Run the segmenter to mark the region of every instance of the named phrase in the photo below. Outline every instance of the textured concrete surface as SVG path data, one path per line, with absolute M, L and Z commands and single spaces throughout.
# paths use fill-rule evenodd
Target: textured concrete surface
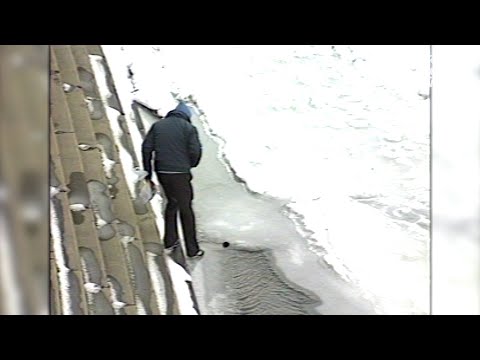
M 100 46 L 70 45 L 51 46 L 50 105 L 51 114 L 50 139 L 50 186 L 54 188 L 51 203 L 55 214 L 61 241 L 61 254 L 51 250 L 50 282 L 51 314 L 126 315 L 144 314 L 149 315 L 177 314 L 178 310 L 168 268 L 165 264 L 162 242 L 149 203 L 141 214 L 135 209 L 136 194 L 132 194 L 127 182 L 125 171 L 131 171 L 120 162 L 119 151 L 107 112 L 99 93 L 95 77 L 91 67 L 89 55 L 104 56 Z M 113 87 L 112 95 L 115 99 L 109 100 L 109 106 L 117 108 L 119 126 L 124 132 L 121 138 L 123 147 L 129 150 L 134 165 L 138 166 L 128 132 L 122 124 L 122 111 Z M 155 263 L 161 274 L 161 288 L 156 295 L 153 289 L 152 271 L 147 262 L 147 255 L 155 254 Z M 67 276 L 61 275 L 59 269 L 60 257 L 64 257 Z M 106 171 L 105 162 L 110 164 L 110 171 Z

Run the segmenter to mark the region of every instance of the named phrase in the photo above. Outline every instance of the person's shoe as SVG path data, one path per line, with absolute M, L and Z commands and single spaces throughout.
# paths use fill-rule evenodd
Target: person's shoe
M 190 259 L 191 258 L 201 258 L 204 254 L 205 252 L 202 250 L 198 250 L 195 254 L 190 256 L 189 254 Z
M 169 255 L 179 246 L 179 242 L 177 241 L 175 244 L 169 247 L 164 249 L 165 253 L 168 255 Z

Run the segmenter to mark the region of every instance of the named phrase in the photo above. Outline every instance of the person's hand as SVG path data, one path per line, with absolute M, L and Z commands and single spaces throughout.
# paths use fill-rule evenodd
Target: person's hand
M 155 184 L 151 179 L 146 179 L 146 180 L 153 192 L 155 192 L 156 185 Z

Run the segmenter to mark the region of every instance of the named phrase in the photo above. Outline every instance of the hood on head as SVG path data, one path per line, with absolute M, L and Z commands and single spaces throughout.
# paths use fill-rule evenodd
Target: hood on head
M 190 119 L 192 117 L 192 113 L 191 109 L 183 102 L 181 100 L 175 109 L 175 111 L 177 111 L 182 113 L 185 115 Z
M 188 121 L 190 121 L 193 114 L 191 108 L 182 101 L 180 101 L 176 108 L 168 113 L 166 117 L 171 116 L 178 116 L 183 118 Z

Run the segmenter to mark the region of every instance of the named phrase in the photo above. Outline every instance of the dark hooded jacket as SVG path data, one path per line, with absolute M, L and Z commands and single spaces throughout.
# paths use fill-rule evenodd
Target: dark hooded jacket
M 159 120 L 153 124 L 143 142 L 142 147 L 143 167 L 148 174 L 146 179 L 151 179 L 152 171 L 152 154 L 155 153 L 154 161 L 155 167 L 155 171 L 190 173 L 191 168 L 198 166 L 202 153 L 202 148 L 199 138 L 197 129 L 190 122 L 192 114 L 188 106 L 181 101 L 178 106 L 167 114 L 165 118 Z

